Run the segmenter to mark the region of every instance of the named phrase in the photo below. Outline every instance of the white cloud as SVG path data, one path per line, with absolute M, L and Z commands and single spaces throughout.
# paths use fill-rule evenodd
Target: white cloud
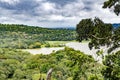
M 60 15 L 51 15 L 50 17 L 49 15 L 49 20 L 56 21 L 60 21 L 64 19 L 64 17 Z
M 43 3 L 41 7 L 42 7 L 42 9 L 46 10 L 44 11 L 49 11 L 54 10 L 54 9 L 56 5 L 53 3 L 45 2 L 47 3 Z

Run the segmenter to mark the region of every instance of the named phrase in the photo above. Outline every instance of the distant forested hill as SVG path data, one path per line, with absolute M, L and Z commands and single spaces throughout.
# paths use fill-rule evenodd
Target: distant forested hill
M 45 43 L 45 41 L 68 41 L 75 40 L 76 36 L 76 34 L 75 30 L 67 29 L 60 29 L 44 28 L 32 26 L 23 25 L 7 24 L 0 24 L 0 47 L 5 48 L 38 48 L 42 46 L 40 45 L 46 44 L 46 46 L 50 46 L 49 45 L 48 43 Z

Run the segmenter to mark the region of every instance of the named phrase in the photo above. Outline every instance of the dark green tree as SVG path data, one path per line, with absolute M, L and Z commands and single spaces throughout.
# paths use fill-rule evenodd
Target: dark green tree
M 120 78 L 120 51 L 116 52 L 118 53 L 114 53 L 106 56 L 105 61 L 104 59 L 103 63 L 105 66 L 105 67 L 102 71 L 102 75 L 104 76 L 105 80 L 119 80 Z
M 93 47 L 98 48 L 101 46 L 107 45 L 108 47 L 112 42 L 111 38 L 112 39 L 113 26 L 110 24 L 106 24 L 101 20 L 98 18 L 93 19 L 95 20 L 89 19 L 85 19 L 81 20 L 79 24 L 77 24 L 77 29 L 76 30 L 78 34 L 78 38 L 77 36 L 78 41 L 82 42 L 80 41 L 85 40 L 90 40 L 89 44 L 89 48 L 92 49 Z
M 112 6 L 116 15 L 119 15 L 120 11 L 120 0 L 107 0 L 109 1 L 105 1 L 103 7 L 104 8 L 112 8 Z
M 77 28 L 76 30 L 78 34 L 78 38 L 77 36 L 78 41 L 86 40 L 90 40 L 89 44 L 89 48 L 92 49 L 93 47 L 98 48 L 101 46 L 103 46 L 108 45 L 106 46 L 110 47 L 108 51 L 108 53 L 109 53 L 115 49 L 119 47 L 120 47 L 120 27 L 116 28 L 112 28 L 114 27 L 110 24 L 106 24 L 101 20 L 98 18 L 93 19 L 95 20 L 89 19 L 85 19 L 81 20 L 79 24 L 77 24 Z M 102 71 L 102 75 L 103 75 L 105 80 L 119 80 L 120 78 L 120 59 L 119 61 L 120 57 L 120 50 L 119 52 L 111 54 L 106 55 L 104 59 L 103 60 L 104 62 L 103 63 L 105 67 Z

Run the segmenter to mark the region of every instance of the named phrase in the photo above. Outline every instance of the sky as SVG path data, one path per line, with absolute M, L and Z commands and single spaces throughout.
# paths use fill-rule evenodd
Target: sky
M 112 9 L 104 9 L 102 8 L 103 2 L 106 0 L 0 0 L 0 23 L 7 24 L 21 24 L 33 26 L 47 27 L 51 28 L 52 27 L 58 28 L 56 27 L 76 27 L 76 26 L 82 19 L 89 18 L 99 17 L 101 19 L 106 23 L 120 23 L 120 16 L 116 16 L 113 12 Z

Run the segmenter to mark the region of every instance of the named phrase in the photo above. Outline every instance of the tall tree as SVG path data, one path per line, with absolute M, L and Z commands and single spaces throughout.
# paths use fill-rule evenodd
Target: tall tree
M 98 18 L 93 19 L 95 20 L 89 19 L 85 19 L 81 20 L 79 24 L 77 24 L 77 26 L 76 30 L 78 34 L 78 41 L 86 40 L 90 40 L 89 44 L 89 48 L 92 49 L 93 47 L 98 48 L 101 46 L 108 45 L 106 46 L 111 46 L 111 45 L 113 46 L 109 48 L 108 53 L 109 53 L 118 47 L 120 47 L 120 27 L 116 28 L 117 29 L 113 28 L 112 24 L 106 24 L 101 20 Z M 103 63 L 105 67 L 102 71 L 102 75 L 104 76 L 104 80 L 119 80 L 120 78 L 120 59 L 119 61 L 120 57 L 120 51 L 112 54 L 110 54 L 106 55 L 104 59 L 103 58 Z
M 89 44 L 89 48 L 92 49 L 93 47 L 98 48 L 101 46 L 108 45 L 109 46 L 112 42 L 111 43 L 112 35 L 113 28 L 111 24 L 106 24 L 101 20 L 98 18 L 93 19 L 95 20 L 89 19 L 85 19 L 81 20 L 79 24 L 77 24 L 77 29 L 76 30 L 78 34 L 78 38 L 77 36 L 78 41 L 87 40 L 89 39 L 90 40 Z
M 109 1 L 105 1 L 103 7 L 104 8 L 112 8 L 113 7 L 115 14 L 118 15 L 120 14 L 120 0 L 107 0 Z

